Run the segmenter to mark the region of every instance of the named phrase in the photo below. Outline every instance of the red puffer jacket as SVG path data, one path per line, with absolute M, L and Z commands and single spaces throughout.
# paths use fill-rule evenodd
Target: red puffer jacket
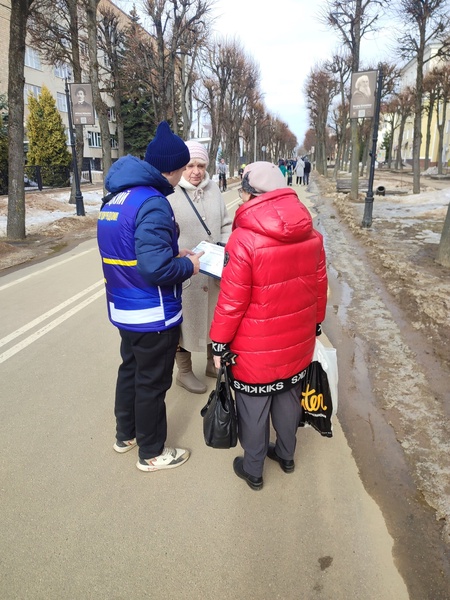
M 310 213 L 291 188 L 283 188 L 251 199 L 237 210 L 233 225 L 233 231 L 225 249 L 225 265 L 223 271 L 219 297 L 210 331 L 214 352 L 218 354 L 226 343 L 238 357 L 232 369 L 234 388 L 251 395 L 263 395 L 280 392 L 290 388 L 298 381 L 298 375 L 309 365 L 314 350 L 316 327 L 325 317 L 327 293 L 326 258 L 321 234 L 314 230 Z

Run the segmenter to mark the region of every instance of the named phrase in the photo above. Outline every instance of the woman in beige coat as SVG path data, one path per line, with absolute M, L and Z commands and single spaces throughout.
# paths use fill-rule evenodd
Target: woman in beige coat
M 206 147 L 196 141 L 187 141 L 191 159 L 174 193 L 168 196 L 180 229 L 179 246 L 193 249 L 200 241 L 204 240 L 214 243 L 220 242 L 226 244 L 231 232 L 232 220 L 228 214 L 222 195 L 217 184 L 211 180 L 207 170 L 209 159 Z M 216 377 L 212 356 L 211 341 L 209 337 L 209 330 L 218 296 L 220 281 L 200 273 L 183 284 L 182 306 L 183 310 L 183 322 L 181 328 L 180 348 L 176 355 L 176 361 L 178 369 L 176 383 L 193 393 L 205 393 L 208 387 L 194 375 L 192 368 L 191 352 L 205 352 L 207 356 L 206 376 Z M 189 200 L 193 203 L 204 223 L 210 231 L 209 235 L 194 210 Z

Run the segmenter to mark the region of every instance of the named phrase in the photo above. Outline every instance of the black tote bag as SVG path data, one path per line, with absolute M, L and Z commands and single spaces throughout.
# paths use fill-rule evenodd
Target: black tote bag
M 228 449 L 237 446 L 237 418 L 234 400 L 231 390 L 229 381 L 228 370 L 225 365 L 221 365 L 218 373 L 216 387 L 210 394 L 207 404 L 201 409 L 201 415 L 203 418 L 203 430 L 205 442 L 207 446 L 218 449 Z

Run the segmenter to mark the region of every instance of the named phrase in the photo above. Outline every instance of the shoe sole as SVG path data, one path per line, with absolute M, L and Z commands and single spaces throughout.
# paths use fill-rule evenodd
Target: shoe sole
M 190 455 L 189 455 L 183 460 L 175 464 L 164 466 L 157 467 L 148 465 L 143 465 L 138 461 L 137 460 L 136 466 L 138 469 L 144 472 L 151 472 L 176 468 L 184 464 L 189 459 Z
M 295 464 L 291 467 L 286 467 L 281 463 L 279 458 L 277 455 L 271 456 L 270 456 L 268 452 L 267 457 L 270 459 L 279 464 L 281 469 L 287 474 L 294 472 L 295 468 Z
M 113 444 L 113 448 L 116 452 L 121 453 L 125 453 L 131 450 L 136 447 L 137 443 L 135 441 L 134 443 L 128 446 L 123 447 L 119 446 L 117 446 L 116 443 Z
M 201 390 L 195 390 L 191 388 L 190 388 L 177 379 L 176 380 L 176 384 L 181 387 L 185 389 L 191 393 L 200 394 L 206 393 L 207 389 L 207 386 L 205 386 L 204 390 L 200 391 Z
M 251 482 L 246 478 L 244 474 L 242 474 L 235 469 L 234 465 L 233 464 L 233 469 L 236 475 L 244 481 L 245 481 L 250 488 L 255 491 L 260 491 L 263 487 L 263 481 L 259 484 L 255 484 Z

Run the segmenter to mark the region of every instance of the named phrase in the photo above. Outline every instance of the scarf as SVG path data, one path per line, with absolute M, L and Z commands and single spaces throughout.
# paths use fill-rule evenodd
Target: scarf
M 194 203 L 195 202 L 198 203 L 204 199 L 204 189 L 210 181 L 210 177 L 208 173 L 209 172 L 205 172 L 205 176 L 198 186 L 194 186 L 189 182 L 182 176 L 179 183 L 179 186 L 185 189 L 189 194 Z

